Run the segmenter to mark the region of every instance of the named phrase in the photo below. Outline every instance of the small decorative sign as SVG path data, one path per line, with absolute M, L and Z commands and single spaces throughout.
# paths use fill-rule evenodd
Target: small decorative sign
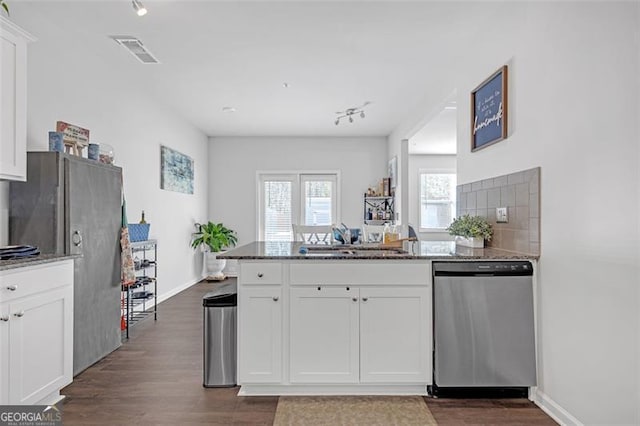
M 194 194 L 194 160 L 188 156 L 165 146 L 161 146 L 161 189 L 189 194 Z
M 476 151 L 500 141 L 507 137 L 507 66 L 505 65 L 494 73 L 471 92 L 471 152 Z
M 61 121 L 56 122 L 56 131 L 64 134 L 64 144 L 67 151 L 80 156 L 82 155 L 82 151 L 89 143 L 89 130 Z

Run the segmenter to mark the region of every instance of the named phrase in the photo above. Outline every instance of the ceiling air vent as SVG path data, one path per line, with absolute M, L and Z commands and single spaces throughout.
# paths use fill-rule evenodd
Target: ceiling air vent
M 111 36 L 112 39 L 125 48 L 139 60 L 143 63 L 148 64 L 155 64 L 160 62 L 154 57 L 152 53 L 148 51 L 141 41 L 134 37 L 130 36 Z

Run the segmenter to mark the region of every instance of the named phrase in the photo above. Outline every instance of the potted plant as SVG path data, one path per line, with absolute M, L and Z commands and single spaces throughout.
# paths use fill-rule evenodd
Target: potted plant
M 210 221 L 205 224 L 196 224 L 197 231 L 194 233 L 191 245 L 194 249 L 200 248 L 204 253 L 203 258 L 203 262 L 206 269 L 206 280 L 223 280 L 225 277 L 222 271 L 226 265 L 226 260 L 222 259 L 217 259 L 217 255 L 225 248 L 235 246 L 237 242 L 236 232 L 226 227 L 221 223 L 214 223 Z
M 490 241 L 493 234 L 493 230 L 491 226 L 484 217 L 477 216 L 463 215 L 463 216 L 456 218 L 447 229 L 450 235 L 456 236 L 456 244 L 468 247 L 479 248 L 484 247 L 484 241 Z

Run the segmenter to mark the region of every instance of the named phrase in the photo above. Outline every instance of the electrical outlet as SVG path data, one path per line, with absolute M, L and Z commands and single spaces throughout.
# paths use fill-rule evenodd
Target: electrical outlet
M 496 222 L 499 223 L 508 223 L 508 218 L 507 207 L 499 207 L 497 208 L 496 209 Z

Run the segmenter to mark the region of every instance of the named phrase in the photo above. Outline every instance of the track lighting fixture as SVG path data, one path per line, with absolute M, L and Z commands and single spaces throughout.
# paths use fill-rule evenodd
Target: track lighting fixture
M 346 110 L 337 112 L 338 116 L 334 122 L 335 126 L 339 125 L 341 118 L 348 118 L 349 122 L 352 123 L 354 122 L 353 116 L 358 114 L 361 118 L 365 118 L 364 108 L 372 102 L 368 101 L 362 105 L 358 107 L 347 108 Z
M 143 16 L 147 14 L 147 10 L 140 0 L 132 0 L 132 5 L 138 16 Z

